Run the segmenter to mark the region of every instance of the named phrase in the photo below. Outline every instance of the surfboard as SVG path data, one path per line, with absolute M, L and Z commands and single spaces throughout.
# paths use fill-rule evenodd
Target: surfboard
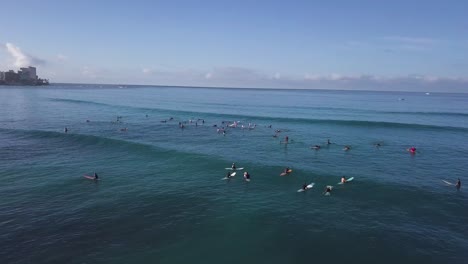
M 245 169 L 242 167 L 240 168 L 236 168 L 235 170 L 241 170 Z M 224 168 L 227 170 L 234 170 L 232 168 Z
M 245 179 L 245 181 L 250 182 L 250 179 Z
M 230 178 L 227 177 L 222 178 L 222 180 L 226 180 L 231 178 L 232 177 L 234 177 L 236 174 L 236 172 L 234 172 L 230 174 L 230 177 Z
M 286 174 L 286 172 L 281 173 L 280 176 L 284 176 L 292 172 L 292 169 L 289 169 Z
M 305 190 L 301 188 L 302 189 L 297 190 L 297 192 L 303 192 L 312 188 L 314 188 L 312 187 L 316 184 L 314 183 L 310 183 L 312 184 L 307 185 Z
M 350 177 L 352 178 L 346 179 L 346 182 L 345 183 L 352 181 L 354 178 L 355 177 Z M 344 183 L 342 182 L 338 182 L 340 183 L 336 183 L 340 185 Z
M 95 177 L 93 176 L 85 175 L 82 177 L 93 180 L 101 180 L 98 178 L 99 179 L 95 179 Z
M 448 185 L 453 186 L 451 185 L 456 185 L 445 180 L 441 180 Z

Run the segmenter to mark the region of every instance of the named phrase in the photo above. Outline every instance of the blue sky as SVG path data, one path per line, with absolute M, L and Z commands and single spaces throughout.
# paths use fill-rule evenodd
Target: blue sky
M 252 87 L 413 90 L 468 91 L 468 1 L 365 1 L 172 1 L 26 1 L 4 1 L 1 6 L 0 59 L 0 70 L 33 64 L 39 68 L 39 74 L 56 82 L 145 84 Z

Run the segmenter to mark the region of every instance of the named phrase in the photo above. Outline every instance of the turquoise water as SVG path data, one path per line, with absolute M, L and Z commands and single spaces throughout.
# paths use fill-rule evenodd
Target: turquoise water
M 468 243 L 468 197 L 465 184 L 468 180 L 468 94 L 326 91 L 186 88 L 53 85 L 45 88 L 6 87 L 0 89 L 0 217 L 0 260 L 4 263 L 344 263 L 466 263 Z M 240 174 L 228 181 L 221 181 L 232 162 L 247 169 L 253 179 L 247 184 Z M 256 124 L 256 129 L 229 128 L 226 135 L 218 134 L 214 125 L 222 126 L 222 121 L 239 121 L 246 126 Z M 296 193 L 304 182 L 315 182 L 315 188 L 303 193 Z M 81 176 L 98 172 L 101 179 L 98 184 Z M 458 191 L 441 180 L 455 182 L 459 177 L 463 187 Z M 337 185 L 341 176 L 354 177 L 354 181 L 344 185 Z M 187 123 L 183 130 L 177 123 L 204 118 L 205 123 Z M 294 170 L 287 178 L 278 176 L 287 165 Z M 322 195 L 325 185 L 335 185 L 331 196 Z M 405 149 L 414 145 L 419 152 L 412 156 Z M 291 144 L 279 144 L 287 134 Z M 323 145 L 318 152 L 309 148 L 314 145 Z M 352 146 L 349 152 L 342 151 L 345 145 Z M 278 137 L 272 137 L 277 129 L 282 130 Z M 115 123 L 117 116 L 122 116 L 121 123 Z M 327 147 L 327 138 L 335 143 Z

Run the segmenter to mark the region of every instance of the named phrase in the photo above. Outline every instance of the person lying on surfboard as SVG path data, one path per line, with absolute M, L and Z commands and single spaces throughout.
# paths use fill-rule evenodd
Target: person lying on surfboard
M 307 185 L 308 187 L 307 183 L 304 183 L 302 187 L 303 190 L 307 190 Z
M 343 176 L 341 179 L 342 184 L 343 183 L 347 183 L 345 182 L 347 181 L 345 177 Z
M 94 172 L 94 179 L 97 180 L 98 180 L 98 176 L 96 172 Z
M 343 150 L 346 151 L 350 150 L 350 147 L 349 146 L 345 146 Z
M 318 150 L 322 147 L 320 145 L 316 145 L 310 148 L 317 150 Z
M 332 191 L 331 187 L 327 186 L 325 192 L 326 193 L 331 193 L 331 189 Z
M 290 168 L 288 167 L 286 167 L 283 172 L 284 173 L 288 174 L 289 172 L 290 174 Z
M 231 170 L 236 170 L 236 166 L 235 163 L 233 163 L 231 168 L 233 169 Z

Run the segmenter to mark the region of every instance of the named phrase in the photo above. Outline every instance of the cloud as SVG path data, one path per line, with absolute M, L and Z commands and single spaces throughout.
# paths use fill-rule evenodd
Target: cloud
M 322 74 L 309 73 L 301 75 L 290 75 L 277 72 L 267 73 L 252 69 L 240 67 L 216 67 L 210 70 L 184 69 L 163 69 L 139 68 L 115 70 L 85 66 L 76 70 L 81 73 L 78 82 L 118 84 L 124 83 L 129 84 L 154 85 L 215 87 L 256 88 L 306 89 L 366 90 L 385 91 L 444 92 L 463 92 L 468 93 L 468 76 L 462 77 L 446 77 L 431 75 L 422 75 L 418 74 L 395 76 L 385 76 L 369 74 L 342 74 L 338 73 Z
M 393 36 L 386 36 L 381 38 L 384 42 L 385 47 L 384 51 L 406 50 L 407 51 L 425 51 L 430 50 L 436 46 L 441 41 L 437 39 L 418 37 Z
M 57 54 L 57 60 L 60 61 L 67 61 L 68 59 L 68 57 L 62 54 Z
M 149 68 L 143 68 L 142 70 L 143 74 L 144 74 L 148 75 L 153 73 L 153 70 Z
M 6 43 L 5 46 L 7 50 L 10 55 L 14 60 L 13 65 L 16 67 L 24 67 L 41 65 L 45 64 L 45 61 L 36 57 L 29 55 L 25 53 L 18 47 L 11 43 Z
M 438 40 L 429 38 L 411 37 L 397 36 L 388 36 L 381 38 L 384 40 L 392 42 L 396 42 L 400 43 L 416 45 L 430 45 L 434 44 L 439 41 Z

